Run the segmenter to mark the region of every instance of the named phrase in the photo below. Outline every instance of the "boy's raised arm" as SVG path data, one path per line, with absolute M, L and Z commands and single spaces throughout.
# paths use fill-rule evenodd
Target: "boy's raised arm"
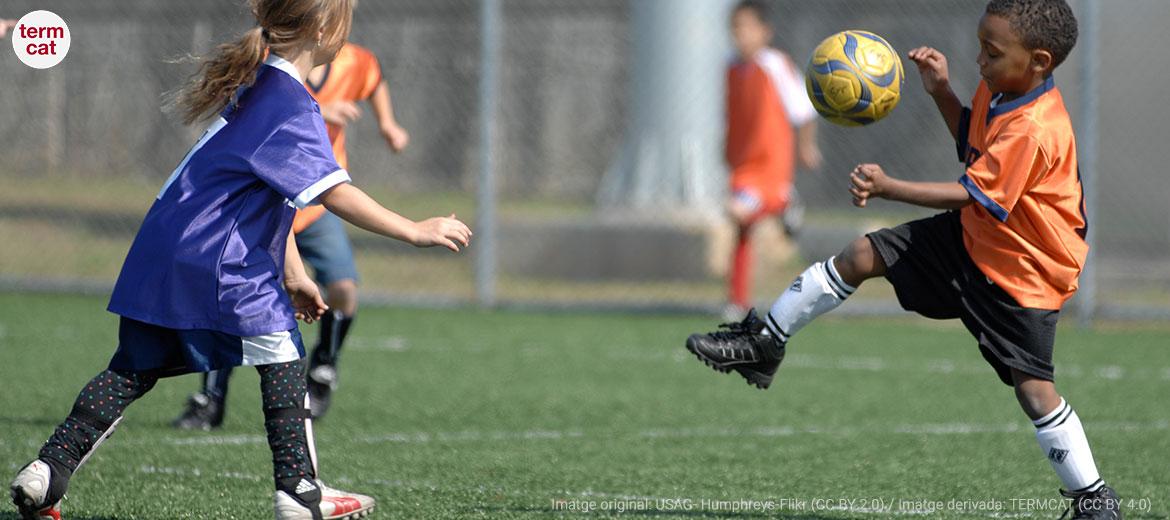
M 940 52 L 930 47 L 921 47 L 911 50 L 907 57 L 917 65 L 926 92 L 932 96 L 953 138 L 958 139 L 958 135 L 963 106 L 961 102 L 950 87 L 948 70 L 946 57 Z

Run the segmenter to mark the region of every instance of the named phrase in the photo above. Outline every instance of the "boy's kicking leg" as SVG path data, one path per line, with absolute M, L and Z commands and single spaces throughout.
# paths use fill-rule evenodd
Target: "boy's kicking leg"
M 60 518 L 57 504 L 65 495 L 70 477 L 87 460 L 89 456 L 113 431 L 127 406 L 148 392 L 157 383 L 157 377 L 149 373 L 114 370 L 106 370 L 94 377 L 80 393 L 69 415 L 57 428 L 39 452 L 38 458 L 24 467 L 11 484 L 12 499 L 24 519 Z
M 752 309 L 742 322 L 721 325 L 728 330 L 689 336 L 686 347 L 706 364 L 721 372 L 735 370 L 760 389 L 768 388 L 784 355 L 787 341 L 798 331 L 817 317 L 839 306 L 864 280 L 885 275 L 886 265 L 868 237 L 859 237 L 836 256 L 807 268 L 776 301 L 763 320 Z
M 1011 374 L 1017 398 L 1021 406 L 1036 427 L 1036 437 L 1043 454 L 1049 461 L 1067 490 L 1061 492 L 1066 496 L 1073 499 L 1074 518 L 1113 519 L 1121 518 L 1119 500 L 1113 489 L 1105 485 L 1099 474 L 1080 420 L 1073 408 L 1057 393 L 1053 382 L 1012 369 Z

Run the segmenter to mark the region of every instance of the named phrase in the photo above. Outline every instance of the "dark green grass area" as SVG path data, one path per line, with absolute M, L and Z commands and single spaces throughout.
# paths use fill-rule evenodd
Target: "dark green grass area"
M 335 486 L 376 496 L 380 518 L 516 518 L 612 516 L 619 506 L 630 516 L 677 518 L 875 518 L 926 513 L 942 502 L 939 518 L 984 518 L 996 515 L 960 511 L 955 503 L 1000 507 L 998 517 L 1058 518 L 1058 481 L 1038 449 L 1031 426 L 960 327 L 920 319 L 890 320 L 826 319 L 809 326 L 795 341 L 772 389 L 758 392 L 737 376 L 717 374 L 690 357 L 681 346 L 686 334 L 711 328 L 715 321 L 702 317 L 363 308 L 342 359 L 340 389 L 330 416 L 316 425 L 322 477 Z M 165 380 L 130 410 L 115 436 L 77 474 L 64 507 L 67 518 L 271 518 L 270 458 L 264 439 L 255 370 L 241 369 L 233 383 L 225 428 L 210 434 L 173 432 L 166 425 L 197 385 L 196 376 Z M 1067 327 L 1058 334 L 1058 386 L 1083 419 L 1104 477 L 1135 505 L 1128 518 L 1166 518 L 1170 505 L 1170 330 L 1117 327 L 1091 332 Z M 104 367 L 115 346 L 117 321 L 97 298 L 3 294 L 0 303 L 0 462 L 10 475 L 31 458 L 87 380 Z M 741 500 L 773 501 L 771 511 L 743 510 Z M 311 345 L 317 330 L 305 327 L 305 337 Z M 10 505 L 0 519 L 16 518 Z

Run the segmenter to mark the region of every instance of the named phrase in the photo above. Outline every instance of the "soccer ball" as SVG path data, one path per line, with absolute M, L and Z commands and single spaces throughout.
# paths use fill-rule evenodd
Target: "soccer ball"
M 860 126 L 870 124 L 888 115 L 898 103 L 904 76 L 901 61 L 897 53 L 887 41 L 876 34 L 859 30 L 847 30 L 833 35 L 822 41 L 813 52 L 806 70 L 806 88 L 813 107 L 824 117 L 834 123 L 846 126 Z

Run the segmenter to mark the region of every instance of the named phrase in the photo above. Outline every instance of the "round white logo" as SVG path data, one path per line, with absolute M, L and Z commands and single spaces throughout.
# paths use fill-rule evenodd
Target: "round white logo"
M 11 31 L 11 38 L 14 50 L 21 61 L 32 68 L 43 69 L 52 67 L 61 62 L 69 51 L 71 38 L 68 27 L 63 19 L 55 13 L 43 9 L 29 13 L 22 17 Z

